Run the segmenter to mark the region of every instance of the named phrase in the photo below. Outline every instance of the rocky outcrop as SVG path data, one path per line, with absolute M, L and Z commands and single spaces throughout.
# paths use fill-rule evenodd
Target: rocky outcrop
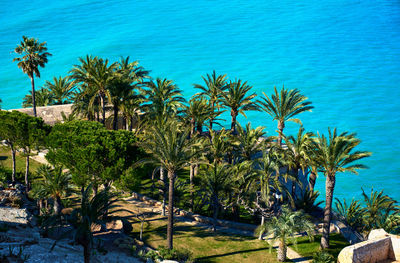
M 382 229 L 370 231 L 371 232 L 367 241 L 361 242 L 344 248 L 340 253 L 338 257 L 338 262 L 343 263 L 371 263 L 385 261 L 385 262 L 400 261 L 400 236 L 392 235 L 387 233 Z

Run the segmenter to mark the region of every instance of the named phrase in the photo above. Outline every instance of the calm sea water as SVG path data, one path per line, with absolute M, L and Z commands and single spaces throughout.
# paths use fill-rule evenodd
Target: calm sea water
M 258 94 L 271 93 L 274 86 L 300 89 L 316 106 L 313 112 L 300 115 L 306 130 L 325 133 L 328 127 L 338 127 L 340 131 L 356 132 L 363 142 L 359 149 L 373 151 L 373 156 L 363 162 L 371 168 L 360 171 L 360 175 L 338 174 L 335 196 L 341 198 L 360 197 L 361 188 L 382 190 L 400 201 L 400 2 L 392 0 L 376 0 L 280 1 L 276 0 L 230 1 L 84 1 L 28 1 L 24 0 L 8 1 L 0 0 L 0 97 L 3 101 L 3 107 L 8 109 L 21 107 L 23 96 L 29 92 L 30 82 L 12 61 L 12 51 L 24 35 L 36 37 L 41 41 L 47 41 L 49 50 L 53 54 L 45 68 L 41 70 L 42 77 L 37 82 L 38 86 L 54 76 L 65 75 L 80 56 L 91 54 L 115 59 L 128 55 L 146 68 L 152 70 L 152 76 L 173 79 L 188 98 L 195 93 L 192 84 L 201 82 L 200 76 L 215 70 L 219 73 L 226 73 L 231 79 L 240 78 L 249 82 Z M 251 112 L 247 114 L 248 120 L 241 118 L 242 124 L 251 121 L 254 125 L 264 125 L 269 134 L 275 134 L 276 124 L 265 113 Z M 287 124 L 287 133 L 295 133 L 299 127 L 295 124 Z M 324 178 L 321 174 L 316 185 L 324 193 Z

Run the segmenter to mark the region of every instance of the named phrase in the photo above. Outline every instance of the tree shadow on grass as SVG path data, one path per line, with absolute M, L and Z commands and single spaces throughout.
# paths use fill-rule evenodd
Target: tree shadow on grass
M 243 250 L 232 252 L 222 254 L 214 255 L 207 256 L 203 257 L 196 258 L 196 262 L 206 263 L 207 262 L 215 262 L 211 259 L 214 259 L 222 257 L 230 256 L 243 253 L 255 252 L 260 251 L 264 251 L 268 252 L 269 250 L 269 248 L 267 247 L 265 248 L 261 248 L 253 249 Z
M 0 156 L 0 161 L 4 161 L 8 159 L 8 157 L 6 156 Z

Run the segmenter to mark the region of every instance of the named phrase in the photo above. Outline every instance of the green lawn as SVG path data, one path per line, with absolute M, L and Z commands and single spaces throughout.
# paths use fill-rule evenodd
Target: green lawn
M 189 223 L 179 222 L 175 222 L 174 247 L 180 249 L 184 249 L 190 251 L 197 262 L 236 262 L 245 263 L 258 262 L 263 263 L 277 262 L 275 252 L 269 253 L 269 247 L 267 241 L 260 241 L 256 238 L 231 235 L 220 233 L 214 234 L 213 232 L 194 226 Z M 160 246 L 166 246 L 166 233 L 167 219 L 155 214 L 154 216 L 147 218 L 144 226 L 143 241 L 148 245 L 156 249 Z M 135 238 L 139 237 L 140 222 L 133 222 L 133 234 Z M 122 208 L 138 213 L 138 208 L 131 204 L 124 203 Z M 141 208 L 140 212 L 145 211 Z
M 320 245 L 321 235 L 316 235 L 314 238 L 314 242 L 310 243 L 308 237 L 301 237 L 297 238 L 297 243 L 298 241 L 297 248 L 290 246 L 296 251 L 303 256 L 311 259 L 314 253 L 319 251 L 320 249 Z M 334 234 L 330 234 L 330 248 L 326 251 L 335 257 L 336 258 L 342 249 L 347 246 L 350 245 L 346 239 L 340 234 L 336 233 L 332 233 Z
M 1 166 L 10 171 L 12 170 L 12 161 L 11 152 L 9 148 L 2 146 L 0 146 L 0 168 Z M 25 171 L 25 164 L 26 158 L 17 153 L 16 158 L 16 167 L 17 173 L 21 173 L 20 174 L 19 176 L 23 175 Z M 37 169 L 41 164 L 31 159 L 30 162 L 30 169 L 29 169 L 31 173 L 36 172 Z M 21 179 L 18 176 L 17 177 L 17 179 Z

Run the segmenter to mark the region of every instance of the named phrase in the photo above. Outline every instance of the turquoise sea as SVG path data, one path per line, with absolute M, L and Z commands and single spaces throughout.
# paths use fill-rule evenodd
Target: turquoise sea
M 42 78 L 36 82 L 39 86 L 54 76 L 65 75 L 80 56 L 90 54 L 116 59 L 128 55 L 152 72 L 152 76 L 173 79 L 188 98 L 195 93 L 192 84 L 201 82 L 200 76 L 215 70 L 219 73 L 226 73 L 232 79 L 239 78 L 248 82 L 258 94 L 270 94 L 274 86 L 300 89 L 316 106 L 313 112 L 300 115 L 306 130 L 325 133 L 328 127 L 338 127 L 340 131 L 356 132 L 363 141 L 359 149 L 373 151 L 373 156 L 363 162 L 371 168 L 360 171 L 360 175 L 338 174 L 335 195 L 340 198 L 360 197 L 362 187 L 368 190 L 372 187 L 385 192 L 400 201 L 400 2 L 395 0 L 371 0 L 283 1 L 279 0 L 227 1 L 179 1 L 175 0 L 147 1 L 35 1 L 20 0 L 10 1 L 0 0 L 0 96 L 3 108 L 9 109 L 21 107 L 23 97 L 30 90 L 30 82 L 13 61 L 12 51 L 24 35 L 36 37 L 41 41 L 47 41 L 49 50 L 53 54 L 45 68 L 41 70 Z M 259 112 L 248 112 L 248 120 L 254 125 L 264 125 L 269 134 L 275 134 L 276 125 L 267 114 Z M 288 124 L 285 132 L 294 134 L 299 126 L 295 124 Z M 317 188 L 324 193 L 324 178 L 321 174 L 317 182 Z M 241 123 L 246 123 L 247 119 L 241 118 Z

